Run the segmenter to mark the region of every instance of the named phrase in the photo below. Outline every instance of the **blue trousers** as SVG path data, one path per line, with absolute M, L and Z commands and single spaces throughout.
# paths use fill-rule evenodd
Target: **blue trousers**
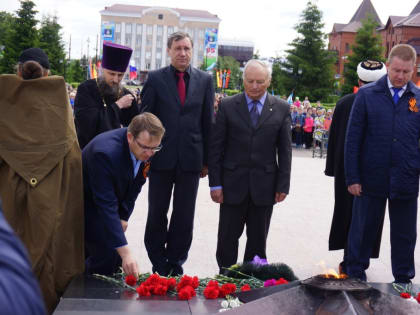
M 365 271 L 369 266 L 369 261 L 376 239 L 380 224 L 385 212 L 387 198 L 381 198 L 363 195 L 363 196 L 354 198 L 352 219 L 348 239 L 348 255 L 347 272 L 350 277 L 354 277 L 366 281 L 366 275 Z M 392 272 L 396 282 L 408 282 L 415 276 L 414 253 L 416 241 L 417 205 L 417 197 L 412 199 L 404 200 L 400 199 L 388 200 L 391 236 L 391 256 Z

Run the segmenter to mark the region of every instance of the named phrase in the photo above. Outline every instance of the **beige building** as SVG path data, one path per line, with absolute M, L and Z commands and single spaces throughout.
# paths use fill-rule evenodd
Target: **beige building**
M 172 33 L 178 31 L 183 31 L 189 33 L 193 40 L 194 44 L 192 62 L 193 66 L 198 67 L 203 63 L 206 54 L 205 43 L 206 33 L 207 29 L 218 29 L 221 20 L 216 15 L 212 14 L 207 11 L 196 10 L 176 9 L 164 7 L 151 7 L 132 5 L 115 4 L 100 11 L 101 17 L 101 48 L 103 40 L 110 40 L 115 43 L 130 46 L 133 50 L 131 64 L 136 66 L 138 72 L 145 72 L 163 67 L 170 64 L 170 61 L 166 51 L 166 45 L 168 36 Z

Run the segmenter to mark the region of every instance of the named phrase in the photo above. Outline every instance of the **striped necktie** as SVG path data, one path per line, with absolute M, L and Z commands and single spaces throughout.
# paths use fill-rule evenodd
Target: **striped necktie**
M 402 88 L 400 88 L 392 87 L 393 91 L 394 91 L 393 100 L 395 104 L 397 104 L 400 98 L 399 93 L 400 92 Z

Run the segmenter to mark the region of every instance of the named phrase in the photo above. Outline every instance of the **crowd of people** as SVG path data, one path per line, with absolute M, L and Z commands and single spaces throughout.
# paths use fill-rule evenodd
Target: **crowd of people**
M 300 103 L 297 96 L 294 103 L 290 105 L 290 111 L 292 123 L 291 129 L 292 137 L 292 141 L 298 149 L 302 148 L 309 149 L 315 146 L 321 146 L 328 138 L 329 129 L 331 124 L 334 109 L 325 109 L 318 100 L 316 107 L 312 107 L 307 97 L 306 97 L 304 102 Z
M 39 48 L 26 49 L 19 58 L 17 75 L 0 76 L 0 109 L 4 114 L 0 122 L 0 194 L 4 216 L 25 246 L 48 312 L 52 313 L 65 289 L 73 277 L 82 273 L 112 275 L 121 267 L 126 274 L 138 275 L 140 270 L 125 236 L 136 200 L 148 178 L 148 212 L 144 237 L 144 244 L 154 272 L 164 276 L 182 275 L 193 237 L 195 207 L 200 178 L 209 176 L 209 193 L 212 200 L 220 205 L 216 258 L 221 274 L 238 261 L 238 242 L 246 226 L 247 239 L 243 262 L 251 262 L 255 256 L 266 259 L 266 243 L 274 205 L 285 200 L 290 190 L 292 139 L 298 148 L 320 145 L 317 133 L 327 136 L 330 130 L 326 175 L 335 176 L 336 204 L 329 249 L 344 248 L 342 271 L 353 277 L 366 281 L 365 272 L 381 234 L 386 202 L 390 203 L 392 268 L 396 282 L 407 283 L 414 277 L 414 257 L 420 154 L 418 148 L 420 122 L 417 104 L 420 93 L 410 80 L 415 64 L 416 52 L 407 45 L 397 45 L 390 53 L 388 74 L 374 79 L 370 76 L 360 84 L 376 81 L 361 88 L 350 104 L 343 119 L 348 126 L 347 134 L 332 111 L 324 109 L 320 103 L 313 107 L 307 98 L 301 103 L 297 97 L 293 105 L 266 92 L 271 80 L 271 69 L 262 61 L 252 59 L 245 65 L 243 75 L 244 92 L 230 97 L 215 94 L 212 76 L 191 66 L 193 42 L 188 33 L 176 32 L 169 36 L 166 46 L 171 65 L 150 72 L 139 96 L 120 85 L 132 54 L 132 48 L 104 41 L 101 76 L 80 84 L 74 99 L 74 113 L 69 104 L 68 91 L 63 78 L 49 75 L 48 56 Z M 346 228 L 339 233 L 333 232 L 336 222 Z M 4 280 L 2 270 L 8 266 L 0 265 L 0 281 Z M 345 207 L 339 202 L 348 191 Z M 38 288 L 28 298 L 37 299 Z M 18 247 L 23 264 L 28 262 Z M 172 198 L 172 215 L 167 217 Z

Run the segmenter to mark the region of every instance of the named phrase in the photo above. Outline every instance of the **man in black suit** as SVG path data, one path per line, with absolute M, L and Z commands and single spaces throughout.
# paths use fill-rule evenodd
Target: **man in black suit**
M 149 160 L 154 153 L 160 150 L 160 143 L 165 130 L 157 117 L 149 113 L 145 113 L 134 117 L 128 128 L 121 128 L 103 133 L 95 137 L 85 148 L 82 153 L 85 206 L 85 229 L 86 273 L 114 274 L 122 264 L 124 273 L 138 275 L 138 268 L 137 263 L 131 253 L 124 234 L 128 225 L 128 220 L 134 208 L 134 205 L 141 188 L 145 182 L 149 165 Z
M 183 273 L 182 265 L 186 261 L 192 240 L 195 205 L 200 176 L 204 178 L 207 174 L 208 147 L 213 109 L 214 90 L 211 76 L 190 66 L 193 44 L 189 34 L 177 32 L 169 36 L 167 44 L 167 51 L 171 61 L 171 65 L 155 71 L 150 72 L 141 94 L 142 104 L 142 111 L 150 112 L 156 115 L 162 122 L 166 130 L 166 134 L 162 141 L 163 147 L 161 151 L 154 156 L 150 174 L 149 191 L 149 208 L 144 240 L 149 257 L 153 265 L 153 271 L 163 275 L 171 274 L 175 275 Z M 171 198 L 173 190 L 173 210 L 168 229 L 168 221 L 167 214 Z
M 220 105 L 211 139 L 209 162 L 209 182 L 211 189 L 211 197 L 215 202 L 220 203 L 220 214 L 216 258 L 221 271 L 237 262 L 238 250 L 238 242 L 246 223 L 247 229 L 247 240 L 244 261 L 250 261 L 257 255 L 261 258 L 266 259 L 266 240 L 269 228 L 273 205 L 284 200 L 289 192 L 291 165 L 291 141 L 290 130 L 291 122 L 289 106 L 286 102 L 268 94 L 267 89 L 270 84 L 271 76 L 270 69 L 262 62 L 258 60 L 250 60 L 245 66 L 243 79 L 245 92 L 234 96 L 223 99 Z
M 353 104 L 357 94 L 353 93 L 343 97 L 337 102 L 329 131 L 328 148 L 326 162 L 325 175 L 334 177 L 334 194 L 335 200 L 333 216 L 329 238 L 329 250 L 333 250 L 344 249 L 343 261 L 339 265 L 339 273 L 347 273 L 346 265 L 348 260 L 347 249 L 347 245 L 348 235 L 352 218 L 353 197 L 347 189 L 344 173 L 344 148 L 347 126 Z M 381 62 L 373 60 L 366 60 L 358 64 L 357 71 L 359 87 L 378 80 L 387 73 L 386 66 Z M 382 222 L 378 231 L 375 246 L 371 254 L 371 258 L 378 258 L 380 249 L 384 217 L 381 218 Z

